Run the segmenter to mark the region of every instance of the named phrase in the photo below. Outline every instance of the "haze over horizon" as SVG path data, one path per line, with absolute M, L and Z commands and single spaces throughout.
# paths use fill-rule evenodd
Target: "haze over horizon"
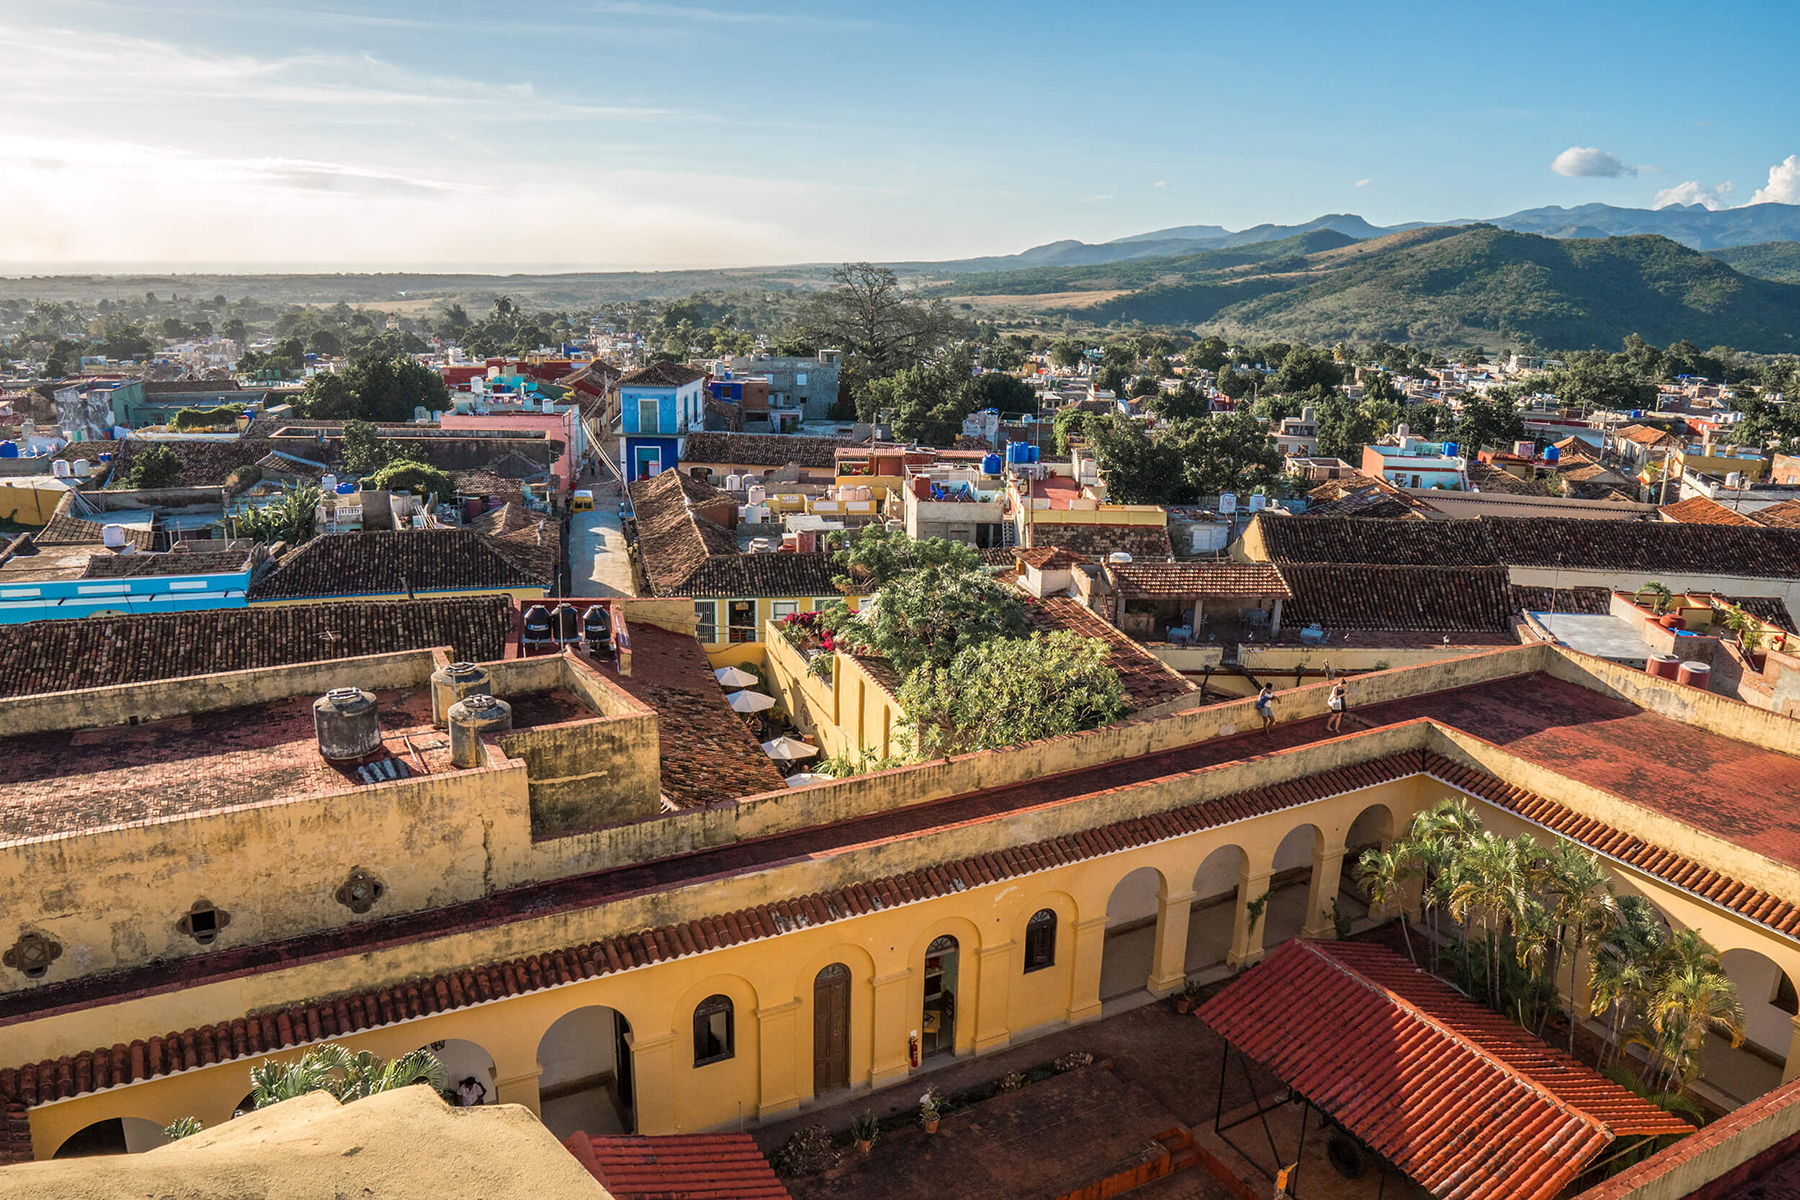
M 1545 205 L 1800 202 L 1800 132 L 1777 114 L 1800 111 L 1800 88 L 1785 60 L 1800 20 L 1792 6 L 1747 0 L 1707 12 L 1708 23 L 1757 32 L 1734 42 L 1729 75 L 1755 87 L 1672 87 L 1682 69 L 1719 69 L 1677 55 L 1693 38 L 1693 9 L 1671 3 L 1515 6 L 1504 16 L 1392 1 L 1359 10 L 1296 1 L 1258 6 L 1148 4 L 1103 11 L 1066 5 L 917 6 L 904 20 L 878 4 L 669 4 L 632 0 L 481 6 L 223 4 L 69 0 L 54 7 L 0 0 L 0 46 L 10 71 L 0 211 L 0 273 L 136 270 L 616 270 L 767 265 L 850 259 L 929 260 L 1012 253 L 1061 238 L 1097 242 L 1177 225 L 1249 226 L 1354 211 L 1376 224 L 1489 217 Z

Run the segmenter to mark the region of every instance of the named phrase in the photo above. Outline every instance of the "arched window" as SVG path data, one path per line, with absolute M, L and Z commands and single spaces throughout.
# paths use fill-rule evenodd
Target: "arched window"
M 720 993 L 705 999 L 695 1008 L 693 1020 L 695 1067 L 730 1059 L 734 1056 L 734 1021 L 733 1004 L 730 998 Z
M 1025 938 L 1024 972 L 1028 973 L 1054 966 L 1057 920 L 1056 913 L 1048 908 L 1037 912 L 1028 920 Z

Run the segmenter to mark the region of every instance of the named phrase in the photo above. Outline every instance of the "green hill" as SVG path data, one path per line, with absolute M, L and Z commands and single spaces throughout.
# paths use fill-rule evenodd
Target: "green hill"
M 1165 265 L 1160 282 L 1070 314 L 1102 322 L 1139 320 L 1152 324 L 1215 324 L 1239 335 L 1325 342 L 1341 339 L 1440 342 L 1500 337 L 1564 349 L 1614 348 L 1633 331 L 1660 345 L 1677 339 L 1765 352 L 1800 350 L 1800 285 L 1743 275 L 1726 264 L 1663 237 L 1651 235 L 1584 240 L 1560 240 L 1477 225 L 1415 230 L 1223 273 L 1215 269 L 1183 280 L 1165 269 L 1173 260 L 1147 260 L 1129 265 L 1147 271 Z
M 1800 243 L 1792 241 L 1774 241 L 1759 244 L 1709 251 L 1708 256 L 1726 264 L 1742 274 L 1758 278 L 1789 283 L 1800 283 Z
M 1357 243 L 1351 238 L 1334 230 L 1317 230 L 1278 240 L 1175 256 L 1152 257 L 1088 265 L 1038 267 L 958 275 L 929 289 L 937 295 L 1039 295 L 1067 292 L 1146 288 L 1183 279 L 1237 273 L 1235 269 L 1257 264 L 1267 271 L 1276 269 L 1275 264 L 1285 262 L 1294 267 L 1303 266 L 1304 256 Z

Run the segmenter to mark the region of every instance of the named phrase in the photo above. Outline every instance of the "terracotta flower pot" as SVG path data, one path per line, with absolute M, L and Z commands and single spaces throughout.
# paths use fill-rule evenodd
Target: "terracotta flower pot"
M 934 1118 L 924 1123 L 924 1129 L 927 1134 L 934 1134 L 938 1131 L 939 1119 Z
M 1176 1007 L 1179 1014 L 1186 1014 L 1190 1012 L 1192 1007 L 1192 1000 L 1186 996 L 1182 996 L 1176 1000 Z
M 872 1141 L 860 1139 L 856 1141 L 856 1147 L 859 1153 L 863 1155 L 868 1155 L 872 1147 Z

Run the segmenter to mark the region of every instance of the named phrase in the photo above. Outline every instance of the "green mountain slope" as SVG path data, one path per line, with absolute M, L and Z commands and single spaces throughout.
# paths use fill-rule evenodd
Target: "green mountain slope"
M 1752 245 L 1709 251 L 1708 256 L 1726 264 L 1742 274 L 1763 279 L 1800 284 L 1800 242 L 1788 241 L 1775 241 Z
M 1218 324 L 1234 333 L 1325 342 L 1343 339 L 1443 342 L 1495 336 L 1563 349 L 1615 347 L 1633 331 L 1659 344 L 1683 338 L 1696 343 L 1767 352 L 1800 350 L 1800 285 L 1747 277 L 1722 262 L 1655 235 L 1583 240 L 1560 240 L 1481 226 L 1416 230 L 1268 265 L 1276 269 L 1161 283 L 1071 313 L 1099 321 L 1138 320 L 1154 324 Z
M 1088 265 L 1046 266 L 973 274 L 959 274 L 929 290 L 938 295 L 1038 295 L 1067 292 L 1144 288 L 1191 277 L 1208 277 L 1253 264 L 1266 266 L 1293 258 L 1292 267 L 1303 267 L 1302 256 L 1359 243 L 1335 230 L 1315 230 L 1279 240 L 1181 255 L 1152 257 Z

